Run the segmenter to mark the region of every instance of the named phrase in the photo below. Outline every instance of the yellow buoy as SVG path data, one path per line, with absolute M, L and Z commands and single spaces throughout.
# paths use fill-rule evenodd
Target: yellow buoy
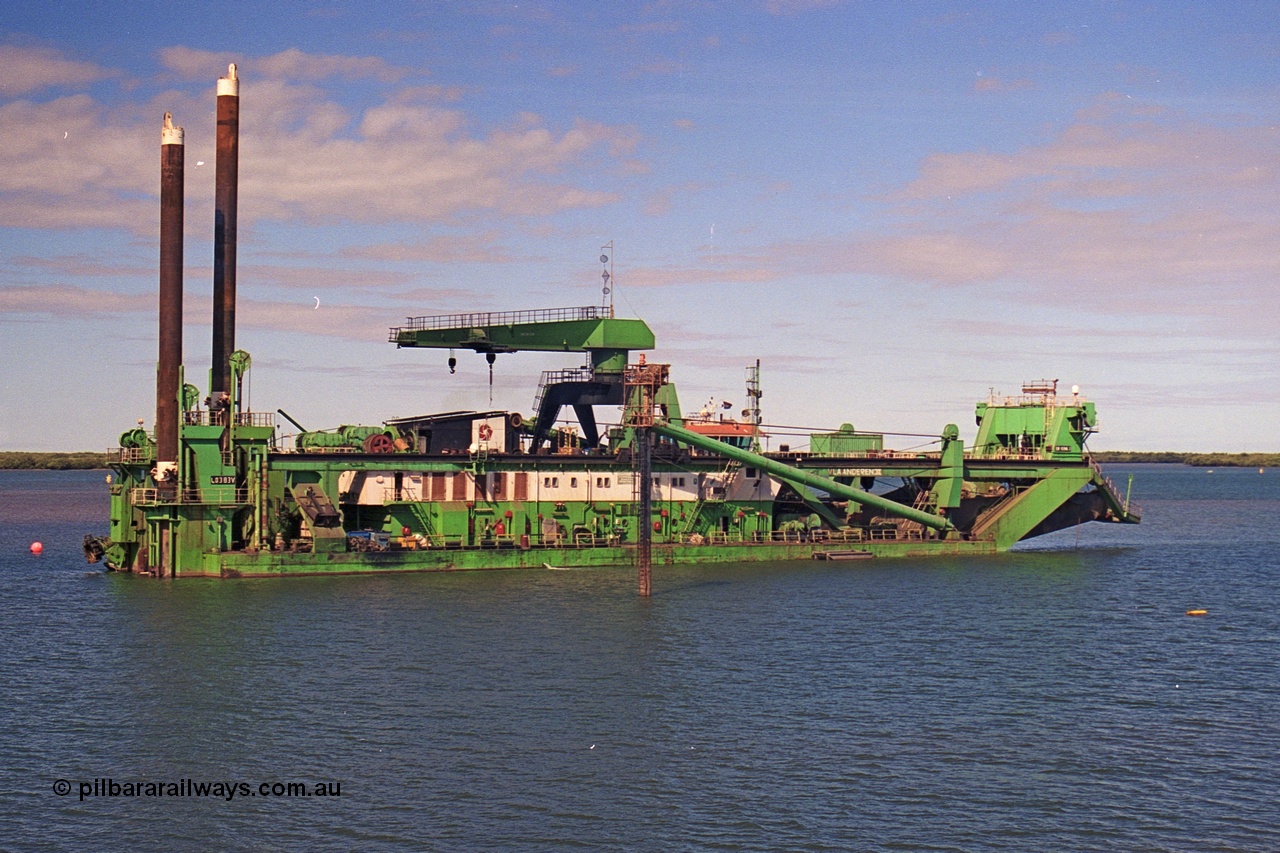
M 1207 615 L 1208 610 L 1204 609 L 1193 609 L 1186 611 L 1186 616 L 1202 616 Z

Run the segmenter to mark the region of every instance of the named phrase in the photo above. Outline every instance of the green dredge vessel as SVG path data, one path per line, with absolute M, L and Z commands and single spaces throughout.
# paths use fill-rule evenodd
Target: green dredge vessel
M 218 86 L 218 148 L 215 226 L 213 361 L 207 397 L 184 381 L 181 361 L 182 247 L 182 133 L 166 115 L 161 148 L 160 337 L 155 428 L 130 429 L 110 453 L 110 532 L 85 537 L 85 556 L 114 570 L 164 577 L 244 577 L 441 570 L 641 565 L 644 592 L 648 565 L 997 553 L 1024 539 L 1090 521 L 1138 523 L 1140 513 L 1091 460 L 1085 445 L 1097 422 L 1094 403 L 1057 391 L 1057 380 L 1027 383 L 1020 395 L 977 403 L 977 437 L 967 449 L 955 424 L 944 426 L 930 451 L 890 449 L 883 434 L 856 431 L 849 425 L 808 435 L 807 445 L 766 450 L 769 428 L 761 419 L 760 363 L 746 368 L 747 404 L 740 420 L 710 408 L 684 413 L 668 366 L 645 359 L 656 339 L 643 320 L 617 318 L 610 306 L 415 317 L 389 331 L 396 347 L 470 350 L 489 358 L 522 351 L 581 353 L 583 367 L 544 373 L 531 411 L 454 411 L 322 431 L 305 431 L 283 412 L 253 412 L 242 405 L 242 390 L 252 360 L 234 345 L 235 222 L 239 84 L 233 66 Z M 607 424 L 596 421 L 598 406 L 613 414 Z M 277 416 L 299 429 L 283 435 Z M 560 420 L 565 408 L 572 410 L 576 427 Z

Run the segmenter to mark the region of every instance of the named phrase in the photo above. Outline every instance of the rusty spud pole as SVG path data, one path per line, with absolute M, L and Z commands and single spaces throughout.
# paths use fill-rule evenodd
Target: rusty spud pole
M 171 113 L 165 113 L 161 139 L 160 236 L 159 259 L 158 354 L 155 434 L 156 442 L 157 478 L 163 482 L 170 475 L 176 480 L 176 464 L 178 459 L 180 370 L 182 362 L 184 180 L 184 130 L 173 125 Z
M 213 289 L 213 359 L 210 392 L 214 405 L 230 391 L 230 360 L 235 347 L 236 276 L 236 220 L 237 216 L 239 99 L 236 65 L 230 64 L 227 76 L 219 79 L 217 85 L 217 112 Z

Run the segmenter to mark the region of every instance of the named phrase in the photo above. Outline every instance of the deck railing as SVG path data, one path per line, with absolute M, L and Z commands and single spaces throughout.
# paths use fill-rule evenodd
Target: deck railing
M 166 490 L 150 487 L 134 488 L 130 490 L 130 500 L 136 506 L 167 504 L 240 505 L 250 503 L 249 489 L 213 486 L 205 489 L 193 488 Z
M 1109 477 L 1104 474 L 1100 465 L 1095 461 L 1091 459 L 1090 464 L 1096 476 L 1101 482 L 1101 488 L 1110 494 L 1114 502 L 1123 509 L 1126 515 L 1141 517 L 1142 513 L 1141 507 L 1136 502 L 1132 502 L 1127 492 L 1122 496 L 1116 484 Z
M 183 423 L 187 425 L 200 426 L 220 426 L 226 424 L 226 412 L 211 412 L 207 410 L 191 410 L 183 413 Z M 269 412 L 235 412 L 234 417 L 234 426 L 258 426 L 275 427 L 275 413 Z
M 596 306 L 495 312 L 479 312 L 459 314 L 409 317 L 407 325 L 390 328 L 389 342 L 395 342 L 402 333 L 408 332 L 507 326 L 519 324 L 601 319 L 607 316 L 607 310 Z
M 533 410 L 535 417 L 540 413 L 543 397 L 550 386 L 566 382 L 584 382 L 591 381 L 594 377 L 594 371 L 588 367 L 581 367 L 550 371 L 543 371 L 533 405 Z
M 106 452 L 106 461 L 107 465 L 116 464 L 140 464 L 154 461 L 156 454 L 156 449 L 154 445 L 141 448 L 109 448 Z

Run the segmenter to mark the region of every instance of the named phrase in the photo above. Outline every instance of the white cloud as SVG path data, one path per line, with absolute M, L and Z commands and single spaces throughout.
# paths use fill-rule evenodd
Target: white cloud
M 155 298 L 154 294 L 138 295 L 125 295 L 73 286 L 53 285 L 11 286 L 0 287 L 0 314 L 17 314 L 83 317 L 114 314 L 122 312 L 155 311 Z
M 159 114 L 151 132 L 110 123 L 105 110 L 87 95 L 79 94 L 40 103 L 20 99 L 0 106 L 0 226 L 55 228 L 132 223 L 146 213 L 138 193 L 158 190 Z
M 1280 237 L 1280 171 L 1273 165 L 1280 157 L 1280 134 L 1266 127 L 1212 125 L 1169 113 L 1127 108 L 1109 98 L 1044 144 L 1001 155 L 982 152 L 934 155 L 922 164 L 919 177 L 890 199 L 893 225 L 880 235 L 857 235 L 851 239 L 843 261 L 857 270 L 952 285 L 1003 280 L 1038 285 L 1045 294 L 1056 292 L 1131 308 L 1157 308 L 1175 292 L 1194 301 L 1218 298 L 1224 308 L 1241 301 L 1274 306 L 1276 298 L 1268 282 L 1280 275 L 1280 261 L 1273 249 Z
M 765 0 L 765 8 L 768 13 L 774 15 L 793 15 L 819 9 L 834 7 L 842 4 L 843 0 Z
M 592 184 L 633 147 L 634 135 L 628 130 L 581 119 L 559 130 L 530 114 L 515 115 L 506 126 L 481 131 L 462 109 L 441 104 L 459 96 L 456 90 L 419 86 L 391 87 L 405 73 L 377 59 L 314 56 L 288 51 L 241 65 L 241 141 L 239 213 L 243 226 L 262 219 L 288 221 L 437 222 L 476 213 L 492 216 L 540 216 L 612 203 L 617 196 Z M 206 83 L 199 96 L 170 90 L 147 103 L 106 106 L 88 93 L 42 102 L 21 100 L 0 104 L 0 226 L 49 228 L 108 227 L 152 234 L 155 228 L 159 133 L 163 112 L 173 110 L 176 124 L 187 124 L 189 205 L 210 189 L 197 179 L 193 159 L 211 160 L 211 129 L 194 123 L 213 112 L 212 82 L 236 56 L 173 47 L 161 53 L 165 67 L 185 78 L 200 70 Z M 291 82 L 299 77 L 311 81 L 333 76 L 374 78 L 382 85 L 369 87 L 365 104 L 340 103 L 321 86 Z M 56 72 L 65 62 L 53 53 L 46 58 Z
M 12 97 L 26 95 L 57 87 L 78 86 L 121 75 L 117 72 L 91 63 L 69 58 L 52 48 L 0 45 L 0 66 L 5 72 L 0 76 L 0 97 Z
M 212 70 L 217 70 L 217 76 L 224 76 L 229 64 L 237 63 L 239 75 L 313 83 L 332 77 L 347 79 L 369 78 L 386 83 L 397 82 L 410 74 L 410 70 L 393 66 L 380 57 L 351 57 L 338 55 L 308 54 L 296 48 L 291 48 L 270 56 L 258 58 L 246 58 L 239 54 L 226 51 L 209 51 L 178 46 L 160 50 L 160 61 L 164 67 L 184 78 L 195 80 L 208 80 Z

